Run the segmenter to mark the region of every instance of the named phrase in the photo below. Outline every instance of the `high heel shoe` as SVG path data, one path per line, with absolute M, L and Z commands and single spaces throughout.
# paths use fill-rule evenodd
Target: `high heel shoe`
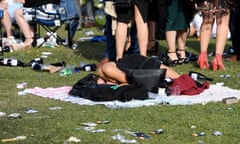
M 210 78 L 198 72 L 193 71 L 189 71 L 189 76 L 194 80 L 204 80 L 213 81 L 213 78 Z
M 170 54 L 176 53 L 175 54 L 177 53 L 175 52 L 168 52 L 164 54 L 163 54 L 160 59 L 163 63 L 164 64 L 168 66 L 175 66 L 179 64 L 179 60 L 177 59 L 171 59 L 169 55 Z
M 186 57 L 186 53 L 184 49 L 179 49 L 178 48 L 177 53 L 179 64 L 188 63 L 190 61 L 188 57 Z M 181 53 L 185 53 L 185 56 L 182 56 Z
M 216 54 L 213 60 L 213 71 L 220 70 L 225 70 L 225 68 L 222 61 L 222 55 L 220 54 Z
M 208 59 L 207 52 L 201 52 L 198 58 L 197 64 L 198 62 L 200 69 L 204 69 L 209 68 Z

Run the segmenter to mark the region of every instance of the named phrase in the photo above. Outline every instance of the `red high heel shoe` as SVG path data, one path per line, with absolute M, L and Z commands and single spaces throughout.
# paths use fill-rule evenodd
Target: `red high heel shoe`
M 222 61 L 222 55 L 220 54 L 216 54 L 213 60 L 213 71 L 220 70 L 225 70 L 225 68 Z
M 209 68 L 208 59 L 207 52 L 201 52 L 198 58 L 197 64 L 198 63 L 200 67 L 200 69 L 204 69 Z

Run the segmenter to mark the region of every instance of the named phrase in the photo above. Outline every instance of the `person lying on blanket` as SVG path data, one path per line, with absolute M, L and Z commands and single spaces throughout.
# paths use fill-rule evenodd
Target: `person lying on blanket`
M 205 89 L 209 88 L 209 83 L 205 82 L 200 85 L 193 80 L 189 75 L 185 74 L 181 75 L 169 67 L 165 66 L 161 61 L 155 58 L 151 58 L 139 55 L 125 55 L 124 57 L 115 62 L 109 62 L 104 64 L 97 69 L 96 73 L 99 77 L 97 81 L 99 84 L 106 83 L 104 84 L 109 84 L 124 85 L 129 83 L 126 73 L 127 73 L 126 69 L 166 69 L 165 78 L 170 78 L 174 81 L 169 85 L 169 88 L 173 90 L 177 88 L 179 90 L 178 95 L 195 95 L 200 93 Z

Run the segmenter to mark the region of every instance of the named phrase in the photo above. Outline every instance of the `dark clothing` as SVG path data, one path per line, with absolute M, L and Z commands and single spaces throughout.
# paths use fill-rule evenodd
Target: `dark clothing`
M 125 72 L 127 72 L 127 69 L 159 69 L 162 62 L 155 58 L 152 58 L 139 55 L 124 55 L 122 59 L 119 59 L 116 63 L 117 67 L 121 70 Z
M 238 0 L 237 2 L 237 9 L 234 17 L 233 28 L 234 26 L 234 31 L 232 37 L 232 42 L 235 54 L 240 58 L 240 40 L 239 42 L 240 34 L 240 26 L 239 28 L 240 24 L 240 3 Z
M 187 9 L 187 4 L 185 0 L 171 0 L 168 4 L 167 12 L 168 12 L 166 27 L 166 31 L 187 30 L 185 29 L 188 29 L 190 21 L 189 16 Z
M 25 7 L 35 7 L 46 4 L 51 3 L 55 4 L 59 4 L 60 2 L 60 0 L 26 0 L 24 6 Z
M 133 18 L 134 14 L 134 6 L 135 4 L 138 8 L 145 23 L 148 19 L 148 11 L 149 1 L 147 0 L 133 0 L 132 2 L 132 6 L 128 8 L 125 8 L 117 6 L 115 7 L 117 15 L 117 21 L 125 23 L 129 23 L 132 18 Z

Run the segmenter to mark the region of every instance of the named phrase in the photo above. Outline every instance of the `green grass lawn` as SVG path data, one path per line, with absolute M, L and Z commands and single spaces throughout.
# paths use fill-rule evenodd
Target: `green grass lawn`
M 51 73 L 35 71 L 28 67 L 24 68 L 20 67 L 8 67 L 0 66 L 0 112 L 5 112 L 7 115 L 13 113 L 20 113 L 22 118 L 16 119 L 9 119 L 6 117 L 0 118 L 0 139 L 11 138 L 22 135 L 27 136 L 27 139 L 17 142 L 24 144 L 62 144 L 71 136 L 81 139 L 80 143 L 89 144 L 116 144 L 121 142 L 112 140 L 111 137 L 118 134 L 124 135 L 128 139 L 135 139 L 142 144 L 198 144 L 202 143 L 211 144 L 240 144 L 240 117 L 239 104 L 227 105 L 221 102 L 215 103 L 181 106 L 162 105 L 125 109 L 110 109 L 100 105 L 96 106 L 82 106 L 75 104 L 42 98 L 31 95 L 27 95 L 19 96 L 16 84 L 20 82 L 26 82 L 28 88 L 39 87 L 45 88 L 52 87 L 71 86 L 88 72 L 81 72 L 65 77 L 60 76 L 59 73 Z M 51 52 L 54 53 L 44 60 L 44 64 L 65 61 L 69 65 L 79 65 L 81 61 L 88 63 L 96 63 L 103 57 L 103 53 L 105 49 L 105 43 L 78 42 L 79 46 L 76 50 L 68 49 L 62 46 L 55 48 L 34 48 L 26 52 L 5 53 L 4 57 L 14 57 L 27 63 L 34 58 L 39 57 L 41 52 Z M 174 67 L 175 70 L 182 74 L 192 70 L 200 72 L 214 79 L 212 83 L 223 82 L 227 86 L 236 89 L 240 89 L 240 81 L 237 75 L 240 71 L 239 62 L 231 62 L 223 61 L 227 70 L 214 72 L 210 70 L 201 70 L 197 67 L 195 62 Z M 105 129 L 107 132 L 99 133 L 93 133 L 83 130 L 81 124 L 85 122 L 105 121 L 106 119 L 110 124 L 98 124 L 96 129 Z M 138 139 L 125 133 L 124 130 L 143 132 L 149 135 L 151 138 L 147 140 Z M 198 55 L 199 49 L 199 42 L 194 39 L 188 39 L 188 50 Z M 27 114 L 23 112 L 28 108 L 32 108 L 38 111 L 38 113 L 32 114 Z M 150 134 L 149 132 L 157 129 L 164 129 L 163 133 L 158 135 Z M 165 41 L 160 41 L 160 52 L 166 51 L 166 45 Z M 79 31 L 74 38 L 76 42 L 80 36 L 84 36 L 84 31 Z M 206 136 L 195 137 L 191 134 L 200 132 L 204 132 Z M 222 74 L 230 74 L 231 78 L 223 79 L 218 76 Z M 57 106 L 62 108 L 61 110 L 51 111 L 48 108 Z M 214 51 L 214 39 L 209 46 L 209 51 Z M 211 133 L 218 131 L 222 132 L 222 136 L 215 136 Z M 230 46 L 231 42 L 227 42 L 226 48 Z

